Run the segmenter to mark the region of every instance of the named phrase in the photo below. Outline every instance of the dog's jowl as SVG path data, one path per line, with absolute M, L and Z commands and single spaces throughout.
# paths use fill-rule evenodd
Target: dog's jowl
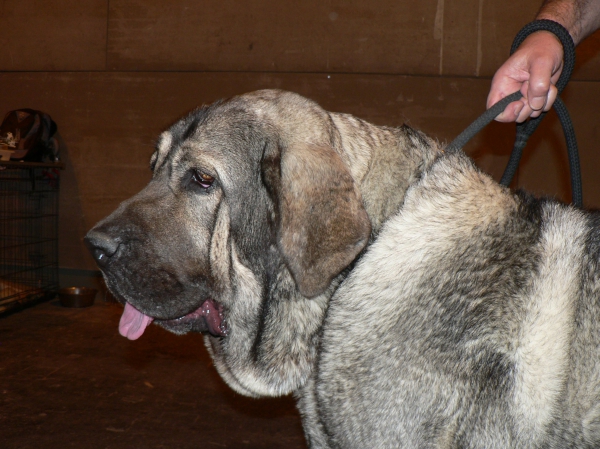
M 349 115 L 327 112 L 309 100 L 292 93 L 269 90 L 247 94 L 198 109 L 162 133 L 150 164 L 154 175 L 147 187 L 94 227 L 85 238 L 112 292 L 125 306 L 118 330 L 129 339 L 139 339 L 151 322 L 175 333 L 200 332 L 222 378 L 235 390 L 251 397 L 295 394 L 310 448 L 531 448 L 600 447 L 600 237 L 598 216 L 549 200 L 539 200 L 501 187 L 458 151 L 448 155 L 436 141 L 408 127 L 377 127 Z

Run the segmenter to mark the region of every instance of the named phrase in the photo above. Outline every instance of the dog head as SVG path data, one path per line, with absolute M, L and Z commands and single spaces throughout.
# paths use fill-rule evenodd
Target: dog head
M 112 293 L 125 305 L 119 331 L 132 340 L 140 337 L 151 321 L 179 335 L 191 331 L 203 332 L 218 370 L 233 388 L 247 395 L 273 395 L 291 392 L 304 382 L 312 368 L 318 331 L 328 299 L 334 289 L 337 278 L 365 247 L 372 229 L 355 179 L 358 168 L 351 169 L 338 132 L 329 114 L 309 100 L 294 94 L 275 91 L 259 91 L 201 108 L 182 119 L 161 135 L 151 161 L 153 176 L 146 188 L 120 205 L 117 210 L 94 227 L 85 239 Z

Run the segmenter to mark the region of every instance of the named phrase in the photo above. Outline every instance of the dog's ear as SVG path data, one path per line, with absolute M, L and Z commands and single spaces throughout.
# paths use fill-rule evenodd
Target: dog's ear
M 362 203 L 360 193 L 350 173 L 338 154 L 331 147 L 303 144 L 284 149 L 278 154 L 265 157 L 263 161 L 263 179 L 276 204 L 278 217 L 278 242 L 280 249 L 301 293 L 307 297 L 313 297 L 323 292 L 337 275 L 351 263 L 368 242 L 370 231 L 370 222 Z

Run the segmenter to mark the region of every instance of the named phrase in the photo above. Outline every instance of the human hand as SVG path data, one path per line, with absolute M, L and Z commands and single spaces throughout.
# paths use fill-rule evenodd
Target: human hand
M 510 103 L 496 119 L 500 122 L 523 122 L 529 117 L 535 118 L 552 107 L 558 93 L 555 85 L 559 78 L 563 67 L 563 46 L 553 32 L 539 31 L 528 36 L 518 48 L 497 71 L 493 78 L 490 92 L 487 101 L 487 109 L 503 98 L 519 90 L 523 96 L 519 101 Z

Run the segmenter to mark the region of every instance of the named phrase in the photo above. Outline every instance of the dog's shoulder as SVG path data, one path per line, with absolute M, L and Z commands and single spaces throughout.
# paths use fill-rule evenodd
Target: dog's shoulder
M 556 417 L 551 414 L 564 399 L 562 385 L 569 380 L 569 347 L 580 284 L 580 269 L 589 233 L 589 218 L 577 209 L 552 201 L 510 191 L 479 170 L 467 156 L 459 152 L 439 156 L 408 189 L 400 211 L 386 222 L 380 234 L 332 298 L 324 326 L 318 383 L 321 403 L 326 411 L 351 409 L 371 418 L 363 427 L 363 434 L 371 429 L 375 435 L 382 421 L 392 430 L 386 441 L 410 441 L 416 448 L 424 442 L 452 440 L 455 429 L 469 421 L 471 441 L 491 437 L 498 448 L 512 445 L 522 434 L 542 442 L 544 429 Z M 329 429 L 348 428 L 343 412 L 328 417 Z M 470 411 L 459 405 L 465 400 L 473 405 Z M 489 427 L 478 430 L 479 423 L 487 420 Z M 432 429 L 432 435 L 422 433 L 423 425 Z M 357 447 L 356 441 L 345 441 L 348 447 Z M 504 397 L 513 397 L 514 404 L 505 403 Z M 382 372 L 393 373 L 388 376 L 376 375 Z M 342 404 L 336 397 L 346 398 Z

